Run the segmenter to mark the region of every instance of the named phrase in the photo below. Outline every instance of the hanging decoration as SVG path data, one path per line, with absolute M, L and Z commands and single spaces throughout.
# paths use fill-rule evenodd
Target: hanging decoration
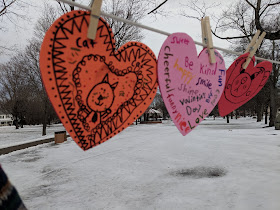
M 263 87 L 267 81 L 272 70 L 272 65 L 269 61 L 264 61 L 254 66 L 255 58 L 253 57 L 245 70 L 242 65 L 246 62 L 249 52 L 238 57 L 231 65 L 227 71 L 226 84 L 221 98 L 218 104 L 220 116 L 225 116 L 227 115 L 247 102 L 255 96 Z
M 156 93 L 157 89 L 156 57 L 150 48 L 139 42 L 129 42 L 122 46 L 116 51 L 112 32 L 105 20 L 100 18 L 94 40 L 87 38 L 87 33 L 90 16 L 90 12 L 76 10 L 61 16 L 50 28 L 47 32 L 42 45 L 40 55 L 40 67 L 43 82 L 48 95 L 61 121 L 68 132 L 78 145 L 84 150 L 91 148 L 109 139 L 123 130 L 143 114 L 152 101 Z
M 214 48 L 240 55 L 239 53 L 213 46 L 209 17 L 201 19 L 202 33 L 202 43 L 194 42 L 191 37 L 183 33 L 175 33 L 171 35 L 167 32 L 156 29 L 100 11 L 102 0 L 95 0 L 90 12 L 76 10 L 61 16 L 50 28 L 47 32 L 43 42 L 40 54 L 40 67 L 43 82 L 48 95 L 61 121 L 70 135 L 82 149 L 86 150 L 106 141 L 123 130 L 141 116 L 152 102 L 157 90 L 157 78 L 159 82 L 162 97 L 172 119 L 182 135 L 186 135 L 208 116 L 218 102 L 220 115 L 224 116 L 248 101 L 259 92 L 267 80 L 272 69 L 272 65 L 268 60 L 254 66 L 255 59 L 264 60 L 263 58 L 254 58 L 254 53 L 264 37 L 265 33 L 258 37 L 261 32 L 257 32 L 246 52 L 237 59 L 229 68 L 226 75 L 225 64 L 221 55 Z M 139 42 L 128 42 L 116 50 L 112 31 L 104 19 L 98 17 L 102 15 L 132 25 L 169 36 L 162 46 L 159 54 L 158 63 L 155 56 L 149 47 Z M 207 46 L 197 55 L 195 44 Z M 63 0 L 72 5 L 88 9 L 89 7 Z M 270 61 L 274 63 L 280 63 L 277 61 Z
M 208 48 L 202 50 L 198 57 L 195 44 L 191 37 L 184 33 L 174 33 L 166 39 L 161 48 L 158 59 L 158 78 L 161 94 L 167 109 L 174 123 L 183 136 L 191 131 L 202 121 L 207 117 L 218 102 L 223 90 L 225 83 L 226 74 L 224 61 L 221 55 L 216 51 L 214 51 L 215 59 L 215 63 L 211 64 L 209 60 Z
M 252 39 L 247 48 L 244 54 L 237 58 L 227 71 L 226 84 L 225 89 L 221 98 L 218 105 L 220 115 L 225 116 L 241 106 L 247 102 L 251 99 L 262 89 L 266 82 L 272 70 L 272 65 L 269 61 L 264 61 L 254 66 L 255 62 L 255 58 L 254 55 L 258 48 L 261 44 L 266 34 L 264 31 L 260 36 L 261 32 L 258 30 Z

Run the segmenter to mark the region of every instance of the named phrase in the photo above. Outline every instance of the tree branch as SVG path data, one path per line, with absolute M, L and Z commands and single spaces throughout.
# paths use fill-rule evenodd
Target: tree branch
M 257 9 L 256 8 L 252 3 L 247 0 L 245 0 L 253 9 Z
M 265 31 L 261 24 L 260 17 L 261 0 L 257 0 L 257 7 L 255 7 L 255 21 L 256 29 L 261 31 L 261 32 Z M 273 32 L 267 32 L 266 30 L 266 34 L 265 38 L 271 40 L 279 40 L 280 38 L 280 30 L 277 31 L 272 33 Z
M 7 11 L 8 7 L 9 7 L 14 3 L 15 3 L 16 0 L 11 1 L 8 5 L 5 1 L 6 0 L 3 0 L 3 4 L 4 6 L 2 10 L 1 8 L 0 15 L 1 16 L 7 13 Z
M 260 14 L 261 17 L 262 15 L 268 7 L 280 4 L 280 2 L 274 2 L 276 3 L 272 3 L 267 5 L 266 6 Z
M 180 14 L 183 16 L 187 18 L 197 19 L 199 22 L 201 19 L 195 16 L 186 15 L 184 14 Z
M 147 13 L 150 14 L 154 12 L 158 9 L 169 0 L 166 0 L 160 4 L 154 9 L 151 11 Z
M 223 37 L 219 36 L 212 30 L 211 29 L 212 34 L 218 38 L 221 39 L 229 40 L 232 39 L 239 39 L 251 37 L 253 36 L 251 35 L 238 36 L 232 37 Z

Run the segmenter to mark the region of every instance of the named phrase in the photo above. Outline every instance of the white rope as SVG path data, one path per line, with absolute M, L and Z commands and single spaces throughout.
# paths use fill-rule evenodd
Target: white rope
M 117 20 L 121 22 L 127 23 L 127 24 L 131 25 L 148 30 L 157 33 L 168 36 L 172 34 L 158 29 L 157 29 L 132 21 L 126 19 L 110 14 L 105 13 L 101 11 L 100 15 L 107 17 Z M 58 1 L 66 3 L 72 6 L 75 6 L 79 8 L 87 10 L 91 10 L 91 7 L 83 5 L 80 4 L 72 1 L 66 0 L 56 0 Z M 241 52 L 237 52 L 222 48 L 214 46 L 215 49 L 228 53 L 237 55 L 241 55 L 245 53 Z M 255 57 L 256 60 L 268 61 L 272 63 L 279 64 L 280 64 L 280 61 L 277 61 L 263 58 L 259 57 Z M 208 46 L 204 44 L 196 41 L 193 42 L 197 45 L 198 45 L 206 47 Z

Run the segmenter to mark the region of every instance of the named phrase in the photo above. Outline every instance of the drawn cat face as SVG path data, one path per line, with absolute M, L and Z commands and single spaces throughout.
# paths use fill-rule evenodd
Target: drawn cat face
M 116 87 L 118 83 L 119 82 L 112 84 L 114 85 L 110 85 L 108 79 L 108 74 L 106 74 L 101 83 L 99 83 L 92 88 L 88 95 L 87 100 L 87 104 L 89 108 L 93 111 L 97 112 L 101 112 L 105 111 L 111 107 L 113 103 L 114 99 L 114 90 Z
M 249 87 L 250 89 L 251 81 L 252 81 L 250 75 L 248 73 L 244 73 L 242 74 L 241 74 L 237 77 L 235 79 L 231 85 L 232 86 L 231 93 L 233 96 L 237 97 L 241 96 L 246 93 L 246 96 L 250 95 L 250 91 L 248 92 Z

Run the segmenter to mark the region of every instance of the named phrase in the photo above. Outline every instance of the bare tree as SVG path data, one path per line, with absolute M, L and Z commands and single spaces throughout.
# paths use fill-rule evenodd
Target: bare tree
M 139 22 L 144 16 L 148 8 L 148 4 L 144 1 L 138 0 L 113 0 L 111 1 L 104 1 L 103 5 L 102 6 L 103 11 L 121 17 L 125 19 L 131 20 L 135 22 Z M 121 22 L 115 20 L 110 18 L 105 18 L 106 20 L 109 24 L 113 31 L 116 42 L 116 48 L 118 48 L 125 43 L 129 41 L 139 41 L 144 38 L 143 34 L 141 34 L 141 29 L 137 27 Z
M 34 28 L 34 33 L 33 38 L 35 38 L 38 42 L 42 42 L 45 35 L 45 34 L 51 25 L 60 15 L 59 10 L 55 7 L 52 6 L 48 4 L 44 4 L 44 9 L 41 16 L 40 17 L 37 21 Z
M 64 13 L 66 13 L 74 10 L 75 9 L 74 6 L 71 6 L 67 4 L 57 1 L 57 2 L 59 5 L 60 10 Z M 71 0 L 74 2 L 75 2 L 75 0 Z
M 15 5 L 15 4 L 17 0 L 2 0 L 0 3 L 0 17 L 6 15 L 7 15 L 13 11 L 10 11 L 10 8 Z
M 277 32 L 273 32 L 279 30 L 280 18 L 279 13 L 275 14 L 274 8 L 271 8 L 272 4 L 279 9 L 278 4 L 270 3 L 273 1 L 266 2 L 262 9 L 258 11 L 260 13 L 257 18 L 261 18 L 261 28 L 257 25 L 256 16 L 256 12 L 254 8 L 252 11 L 252 6 L 248 0 L 244 2 L 240 2 L 233 7 L 224 12 L 220 20 L 220 29 L 227 30 L 231 30 L 233 29 L 240 32 L 241 36 L 233 36 L 228 38 L 234 41 L 232 43 L 234 49 L 240 51 L 244 51 L 244 50 L 251 39 L 251 37 L 257 29 L 261 30 L 265 30 L 268 34 L 260 49 L 256 53 L 257 56 L 259 56 L 274 60 L 279 60 L 279 46 L 280 42 L 276 37 Z M 273 64 L 273 70 L 270 76 L 268 83 L 253 100 L 256 100 L 257 121 L 261 121 L 264 108 L 269 101 L 270 105 L 270 119 L 269 126 L 274 126 L 277 110 L 277 84 L 279 77 L 279 65 Z M 256 2 L 257 6 L 260 2 L 259 0 Z M 214 34 L 218 37 L 216 33 L 217 32 L 215 29 Z
M 27 46 L 25 51 L 17 53 L 10 61 L 0 67 L 0 107 L 3 112 L 9 113 L 13 115 L 14 121 L 16 128 L 19 128 L 19 123 L 23 128 L 23 124 L 36 124 L 43 123 L 43 125 L 46 120 L 46 116 L 50 116 L 53 112 L 50 108 L 51 107 L 41 82 L 40 75 L 37 69 L 36 64 L 36 49 L 38 55 L 37 45 L 32 43 Z M 46 131 L 46 126 L 43 126 L 43 132 L 44 136 Z
M 216 21 L 216 27 L 211 31 L 217 38 L 229 40 L 232 45 L 232 48 L 238 51 L 244 51 L 257 29 L 267 33 L 261 49 L 256 52 L 255 55 L 277 60 L 277 50 L 279 45 L 280 33 L 279 35 L 280 27 L 280 17 L 279 13 L 280 5 L 280 1 L 272 0 L 263 1 L 259 0 L 252 1 L 244 0 L 236 3 L 228 7 L 218 18 L 214 18 Z M 263 89 L 253 100 L 256 100 L 256 108 L 258 115 L 257 121 L 258 120 L 262 119 L 262 109 L 266 106 L 266 102 L 270 101 L 270 125 L 273 127 L 277 108 L 276 99 L 277 101 L 276 94 L 277 90 L 276 86 L 278 81 L 279 73 L 279 65 L 273 65 L 273 72 L 270 77 L 268 86 L 267 84 Z M 194 16 L 183 14 L 185 17 L 199 19 L 209 13 L 210 7 L 205 4 L 200 4 L 197 2 L 192 1 L 190 8 L 195 12 Z M 220 34 L 226 31 L 231 31 L 232 34 L 238 34 L 228 37 L 224 37 Z M 268 95 L 270 98 L 264 100 Z
M 7 26 L 8 24 L 6 23 L 12 23 L 15 25 L 17 25 L 19 17 L 20 19 L 24 18 L 25 10 L 22 8 L 24 8 L 29 4 L 20 0 L 1 0 L 0 3 L 0 31 L 3 31 L 8 30 Z M 0 55 L 4 53 L 7 54 L 12 52 L 15 51 L 14 47 L 8 47 L 4 44 L 6 43 L 0 43 Z
M 269 126 L 274 126 L 275 124 L 276 117 L 277 111 L 277 107 L 279 107 L 279 103 L 278 105 L 277 102 L 278 84 L 280 72 L 280 65 L 273 64 L 273 70 L 269 78 L 270 96 L 270 117 Z M 278 44 L 274 39 L 271 44 L 270 52 L 272 52 L 268 57 L 274 60 L 279 60 L 280 58 L 280 44 L 278 40 Z
M 25 77 L 24 73 L 21 70 L 22 62 L 17 54 L 9 62 L 4 65 L 1 65 L 0 70 L 0 87 L 1 85 L 0 94 L 0 107 L 4 112 L 9 113 L 13 115 L 15 124 L 17 129 L 20 127 L 18 123 L 23 121 L 26 109 L 26 102 L 27 94 L 29 91 L 28 82 Z
M 249 38 L 253 36 L 256 30 L 265 31 L 266 33 L 265 39 L 274 40 L 280 40 L 280 22 L 279 24 L 280 16 L 280 0 L 255 0 L 251 1 L 247 0 L 239 0 L 238 2 L 231 4 L 228 8 L 223 11 L 222 15 L 218 17 L 214 15 L 211 15 L 216 21 L 215 29 L 212 30 L 213 35 L 221 39 L 225 39 L 227 40 L 241 38 Z M 195 18 L 199 20 L 208 14 L 209 15 L 211 9 L 216 7 L 217 5 L 206 4 L 204 1 L 196 1 L 192 0 L 187 4 L 181 5 L 190 9 L 194 12 L 192 16 L 182 11 L 182 15 L 191 18 Z M 238 34 L 240 35 L 228 36 L 225 37 L 220 34 L 230 30 L 234 34 Z
M 263 31 L 267 32 L 266 33 L 265 39 L 274 40 L 280 40 L 280 26 L 279 22 L 280 16 L 279 12 L 280 8 L 280 1 L 272 0 L 256 0 L 251 2 L 247 0 L 240 1 L 235 4 L 230 6 L 223 14 L 219 19 L 216 27 L 213 33 L 216 36 L 221 39 L 226 39 L 247 38 L 253 36 L 253 32 L 257 30 Z M 241 32 L 240 36 L 223 37 L 217 34 L 220 32 L 226 31 L 229 30 L 234 30 L 239 33 Z
M 164 0 L 164 1 L 157 5 L 154 6 L 156 7 L 149 12 L 148 13 L 148 14 L 157 13 L 157 12 L 161 6 L 162 7 L 165 3 L 167 3 L 168 0 Z
M 45 8 L 41 18 L 40 17 L 35 27 L 35 32 L 33 37 L 23 51 L 16 54 L 9 62 L 2 66 L 0 83 L 1 99 L 2 108 L 6 108 L 6 110 L 12 113 L 17 123 L 17 119 L 27 115 L 26 120 L 43 124 L 42 135 L 46 135 L 46 126 L 48 121 L 50 121 L 50 115 L 53 115 L 53 111 L 42 83 L 40 74 L 39 61 L 39 54 L 41 46 L 45 33 L 58 16 L 56 9 L 49 5 L 45 5 Z M 34 116 L 34 113 L 41 113 L 37 116 Z M 30 107 L 37 108 L 31 111 Z M 10 103 L 11 107 L 8 107 Z
M 209 10 L 216 8 L 221 5 L 218 3 L 210 4 L 209 2 L 207 5 L 207 3 L 203 1 L 201 2 L 193 0 L 190 0 L 186 3 L 182 3 L 181 5 L 183 9 L 182 10 L 180 13 L 180 15 L 185 16 L 183 17 L 195 19 L 199 21 L 204 17 L 207 15 L 209 15 Z M 188 10 L 185 10 L 185 8 L 188 8 Z M 212 18 L 212 15 L 211 16 Z
M 30 5 L 28 2 L 21 0 L 1 0 L 0 3 L 0 30 L 2 30 L 6 28 L 7 22 L 11 22 L 15 25 L 19 24 L 18 23 L 18 19 L 21 18 L 25 19 L 26 10 L 24 9 Z
M 7 112 L 12 113 L 16 119 L 25 118 L 30 123 L 34 123 L 43 122 L 43 127 L 42 134 L 46 135 L 46 124 L 53 112 L 42 84 L 39 66 L 39 53 L 42 41 L 46 31 L 59 15 L 56 9 L 47 4 L 44 10 L 35 27 L 34 35 L 24 50 L 20 52 L 6 64 L 1 66 L 0 92 L 1 96 L 0 106 L 6 107 Z M 139 0 L 125 1 L 115 0 L 112 2 L 105 2 L 104 7 L 108 6 L 108 12 L 137 22 L 141 20 L 150 8 L 150 2 L 146 1 L 144 3 Z M 111 20 L 107 20 L 115 32 L 115 36 L 117 41 L 117 47 L 128 41 L 134 40 L 137 41 L 143 37 L 140 32 L 139 28 Z M 65 12 L 69 11 L 68 6 L 60 4 L 60 11 Z M 8 70 L 13 67 L 13 71 Z M 66 8 L 63 11 L 62 8 Z M 71 11 L 74 8 L 70 8 Z
M 104 0 L 102 6 L 102 11 L 111 14 L 136 22 L 138 22 L 143 19 L 147 15 L 151 15 L 155 16 L 155 15 L 160 9 L 168 0 L 161 1 L 159 4 L 157 0 L 141 0 Z M 144 37 L 142 33 L 140 28 L 121 22 L 115 20 L 107 17 L 103 17 L 109 24 L 112 29 L 114 34 L 116 47 L 118 49 L 122 45 L 127 42 L 132 41 L 141 41 Z M 75 8 L 64 3 L 58 2 L 60 10 L 64 13 L 70 12 Z M 93 0 L 85 1 L 90 5 L 92 4 Z M 71 0 L 74 1 L 76 0 Z
M 41 18 L 39 18 L 35 26 L 34 37 L 25 48 L 25 66 L 24 70 L 34 90 L 36 90 L 40 97 L 37 98 L 37 100 L 40 100 L 43 108 L 42 113 L 43 118 L 42 121 L 43 124 L 42 135 L 46 135 L 46 129 L 48 120 L 49 112 L 52 112 L 52 108 L 49 101 L 48 97 L 43 86 L 40 74 L 39 59 L 39 54 L 42 42 L 45 34 L 48 29 L 51 25 L 57 18 L 59 15 L 56 9 L 49 5 L 45 5 L 45 8 Z

